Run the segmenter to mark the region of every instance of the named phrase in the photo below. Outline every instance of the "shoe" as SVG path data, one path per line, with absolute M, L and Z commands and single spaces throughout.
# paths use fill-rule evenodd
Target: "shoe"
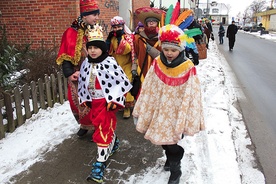
M 126 119 L 130 118 L 130 108 L 124 108 L 123 118 Z
M 77 135 L 81 137 L 85 135 L 88 131 L 87 129 L 80 128 L 78 132 L 77 131 Z
M 103 181 L 104 169 L 105 171 L 106 166 L 104 162 L 100 162 L 96 161 L 98 162 L 93 163 L 91 172 L 89 176 L 87 177 L 87 181 L 94 181 L 98 183 L 102 183 Z
M 110 156 L 114 154 L 119 148 L 120 142 L 118 138 L 116 136 L 116 139 L 113 147 L 110 153 Z

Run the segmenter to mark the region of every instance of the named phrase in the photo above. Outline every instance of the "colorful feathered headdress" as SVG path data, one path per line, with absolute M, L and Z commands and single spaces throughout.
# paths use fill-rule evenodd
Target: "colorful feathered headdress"
M 185 47 L 187 41 L 187 44 L 192 44 L 190 43 L 194 42 L 193 36 L 200 34 L 202 33 L 199 29 L 193 30 L 184 31 L 194 20 L 193 11 L 191 10 L 187 10 L 183 11 L 180 15 L 180 2 L 178 1 L 175 6 L 171 5 L 169 7 L 167 11 L 168 12 L 162 14 L 160 23 L 159 36 L 158 35 L 160 45 L 165 42 L 167 43 L 171 43 L 178 44 L 182 51 L 184 46 Z

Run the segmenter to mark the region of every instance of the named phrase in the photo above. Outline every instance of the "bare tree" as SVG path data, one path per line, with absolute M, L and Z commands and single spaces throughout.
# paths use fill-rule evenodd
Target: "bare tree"
M 253 14 L 264 11 L 267 7 L 266 5 L 266 1 L 264 0 L 254 0 L 249 7 Z

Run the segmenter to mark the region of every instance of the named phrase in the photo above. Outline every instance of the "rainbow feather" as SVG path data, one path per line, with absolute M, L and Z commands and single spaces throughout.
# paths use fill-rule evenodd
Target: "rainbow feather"
M 185 29 L 193 22 L 194 18 L 193 16 L 191 16 L 187 17 L 184 21 L 185 22 L 182 22 L 179 26 L 183 31 Z
M 164 23 L 165 13 L 162 13 L 160 23 L 161 21 L 161 27 L 165 26 L 164 25 Z
M 176 4 L 174 9 L 172 13 L 172 18 L 171 16 L 170 24 L 174 24 L 174 23 L 178 17 L 180 13 L 180 4 L 179 0 Z
M 173 9 L 173 5 L 171 4 L 168 9 L 166 13 L 165 22 L 164 26 L 165 25 L 170 24 L 170 22 L 172 15 Z
M 188 34 L 188 37 L 191 37 L 202 34 L 202 30 L 201 32 L 200 28 L 194 28 L 192 29 L 187 30 L 184 32 L 187 36 Z
M 178 26 L 192 13 L 192 10 L 188 10 L 183 12 L 182 12 L 177 19 L 174 24 Z

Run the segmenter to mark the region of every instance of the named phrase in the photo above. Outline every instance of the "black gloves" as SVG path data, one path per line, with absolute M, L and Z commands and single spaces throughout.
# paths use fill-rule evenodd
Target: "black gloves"
M 132 75 L 132 78 L 134 78 L 138 76 L 137 70 L 133 70 L 131 71 Z
M 115 35 L 117 38 L 122 36 L 124 34 L 124 30 L 117 30 L 115 33 Z
M 111 31 L 108 36 L 107 39 L 107 40 L 111 40 L 111 39 L 114 35 L 114 31 Z

